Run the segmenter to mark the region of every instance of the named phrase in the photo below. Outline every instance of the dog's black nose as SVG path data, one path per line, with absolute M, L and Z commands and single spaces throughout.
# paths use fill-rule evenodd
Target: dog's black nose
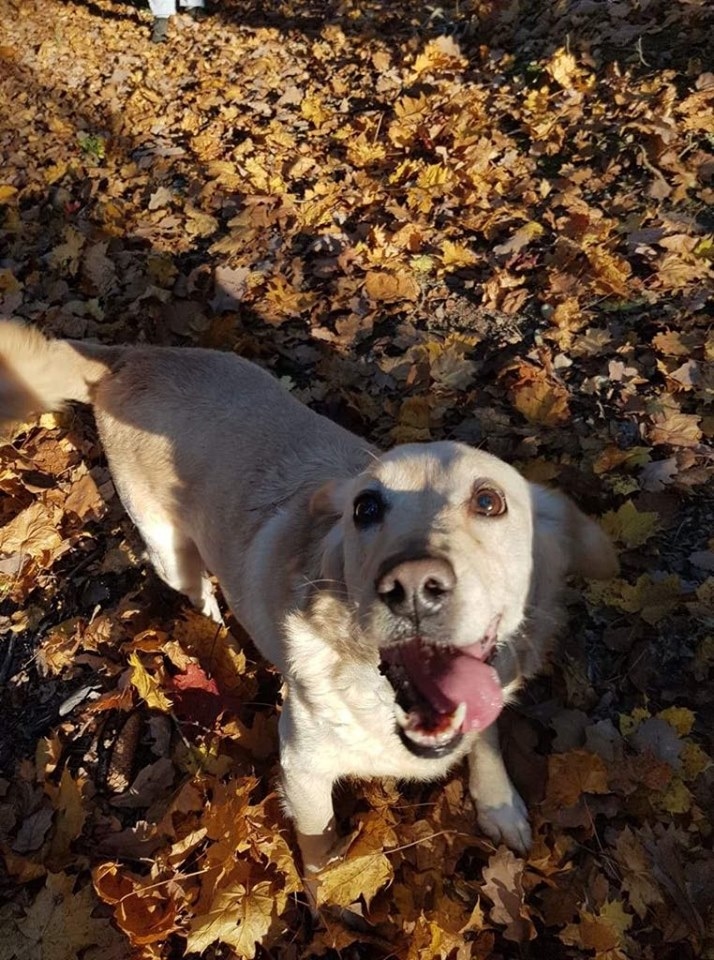
M 438 613 L 445 606 L 456 583 L 456 576 L 452 566 L 447 560 L 440 558 L 422 558 L 399 562 L 376 580 L 376 590 L 380 600 L 386 604 L 392 612 L 398 615 L 423 617 Z

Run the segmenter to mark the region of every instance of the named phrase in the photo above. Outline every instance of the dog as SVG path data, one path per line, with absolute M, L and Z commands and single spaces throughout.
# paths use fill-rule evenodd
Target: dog
M 293 820 L 306 874 L 312 877 L 334 858 L 339 845 L 332 802 L 332 786 L 345 776 L 438 779 L 467 754 L 470 766 L 469 784 L 481 830 L 493 841 L 525 854 L 532 840 L 526 807 L 508 777 L 500 752 L 496 720 L 524 680 L 538 671 L 550 653 L 560 616 L 559 595 L 567 574 L 609 579 L 618 569 L 609 537 L 564 496 L 527 481 L 513 468 L 491 454 L 454 442 L 404 444 L 384 453 L 300 403 L 266 371 L 232 354 L 195 348 L 113 346 L 49 339 L 37 330 L 7 321 L 0 323 L 0 417 L 20 419 L 76 401 L 91 404 L 117 491 L 143 538 L 150 559 L 161 578 L 212 618 L 221 619 L 208 574 L 216 575 L 229 606 L 265 658 L 282 671 L 287 691 L 279 718 L 281 777 L 286 812 Z

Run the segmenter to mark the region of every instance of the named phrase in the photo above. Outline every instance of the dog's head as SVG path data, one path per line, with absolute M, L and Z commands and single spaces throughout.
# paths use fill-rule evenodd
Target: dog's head
M 501 650 L 512 656 L 529 609 L 540 604 L 539 590 L 550 605 L 565 574 L 572 571 L 595 576 L 610 576 L 617 569 L 611 544 L 599 527 L 565 498 L 529 484 L 517 471 L 493 455 L 458 444 L 446 442 L 423 445 L 403 445 L 377 458 L 356 478 L 326 485 L 313 498 L 313 510 L 340 515 L 325 549 L 323 577 L 343 583 L 364 640 L 381 655 L 382 668 L 396 690 L 396 714 L 403 740 L 414 753 L 431 756 L 449 753 L 466 730 L 482 730 L 493 722 L 504 704 L 504 683 L 497 670 Z M 533 663 L 524 672 L 533 673 Z

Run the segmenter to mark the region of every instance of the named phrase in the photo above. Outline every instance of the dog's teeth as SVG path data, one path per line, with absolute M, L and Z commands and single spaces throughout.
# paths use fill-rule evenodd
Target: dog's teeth
M 465 702 L 461 702 L 454 713 L 450 726 L 454 732 L 460 730 L 466 718 L 467 706 Z
M 451 741 L 454 735 L 454 731 L 450 729 L 443 731 L 438 734 L 431 734 L 415 730 L 405 729 L 406 736 L 416 743 L 425 746 L 434 747 Z
M 409 718 L 406 712 L 401 708 L 399 704 L 395 702 L 394 707 L 395 716 L 398 723 L 405 731 L 409 723 Z

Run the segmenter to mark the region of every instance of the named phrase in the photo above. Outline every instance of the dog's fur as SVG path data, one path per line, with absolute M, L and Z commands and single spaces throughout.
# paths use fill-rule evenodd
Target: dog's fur
M 265 656 L 283 672 L 288 692 L 280 717 L 280 753 L 285 801 L 296 827 L 306 870 L 315 872 L 329 860 L 336 840 L 331 794 L 335 781 L 348 775 L 428 779 L 441 777 L 461 756 L 470 755 L 470 791 L 477 804 L 479 824 L 488 836 L 525 852 L 531 841 L 526 809 L 503 768 L 495 722 L 479 732 L 471 729 L 441 757 L 416 756 L 396 730 L 394 688 L 380 670 L 380 652 L 418 638 L 426 651 L 461 650 L 482 641 L 507 698 L 545 661 L 559 617 L 558 594 L 567 573 L 603 578 L 615 574 L 617 564 L 611 544 L 599 528 L 564 497 L 527 482 L 514 469 L 489 454 L 452 442 L 400 446 L 385 454 L 299 403 L 267 373 L 235 355 L 199 349 L 105 346 L 47 339 L 36 330 L 5 321 L 0 324 L 0 418 L 24 418 L 73 400 L 92 404 L 117 491 L 144 539 L 150 558 L 161 577 L 213 618 L 221 617 L 206 572 L 216 574 L 230 607 Z M 392 609 L 385 600 L 396 578 L 411 578 L 420 563 L 437 577 L 447 570 L 448 588 L 437 615 Z M 387 507 L 378 521 L 359 529 L 353 519 L 354 500 L 365 489 L 377 490 Z M 482 515 L 474 506 L 474 496 L 484 488 L 501 492 L 508 507 L 501 516 Z

